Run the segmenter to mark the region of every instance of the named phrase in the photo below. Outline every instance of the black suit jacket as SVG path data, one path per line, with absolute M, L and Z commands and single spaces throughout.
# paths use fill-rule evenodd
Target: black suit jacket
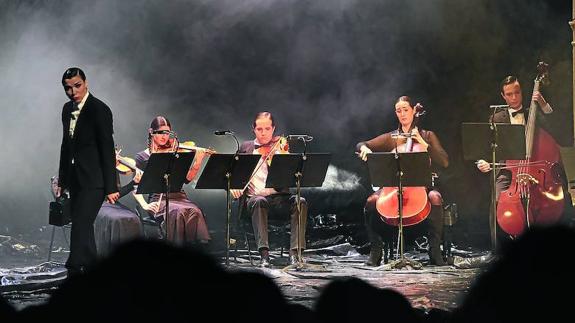
M 95 97 L 90 93 L 79 115 L 76 125 L 73 138 L 70 137 L 69 132 L 73 102 L 68 102 L 63 106 L 62 113 L 63 135 L 60 158 L 59 173 L 59 185 L 63 188 L 69 188 L 73 185 L 77 185 L 81 188 L 103 188 L 106 195 L 118 191 L 115 166 L 115 150 L 113 136 L 113 121 L 111 111 L 107 105 Z
M 510 123 L 510 116 L 507 108 L 499 111 L 494 114 L 493 119 L 496 123 Z M 544 115 L 541 111 L 539 107 L 538 106 L 536 113 L 537 113 L 536 120 L 536 126 L 539 126 L 546 130 L 549 129 L 546 119 Z M 526 123 L 528 120 L 529 112 L 529 108 L 523 108 L 524 110 L 524 116 Z M 491 116 L 490 119 L 491 121 Z

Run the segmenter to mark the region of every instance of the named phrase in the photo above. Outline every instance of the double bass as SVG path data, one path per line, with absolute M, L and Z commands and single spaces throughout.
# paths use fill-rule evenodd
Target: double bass
M 431 210 L 431 204 L 428 198 L 427 187 L 403 187 L 402 222 L 403 227 L 417 224 L 423 221 L 429 214 Z M 399 208 L 398 187 L 383 187 L 376 204 L 376 208 L 382 219 L 387 225 L 399 226 L 399 216 L 398 212 Z M 398 133 L 397 138 L 407 137 L 406 142 L 396 147 L 392 152 L 405 153 L 425 151 L 419 143 L 413 142 L 411 134 L 402 135 Z M 413 123 L 415 128 L 419 119 L 425 112 L 422 105 L 418 103 L 414 106 L 415 116 Z
M 501 229 L 513 237 L 521 234 L 532 225 L 548 225 L 556 223 L 562 215 L 564 208 L 564 194 L 562 186 L 560 156 L 559 148 L 552 136 L 543 129 L 535 127 L 537 104 L 532 98 L 525 130 L 526 136 L 526 160 L 507 160 L 504 168 L 510 170 L 512 176 L 509 188 L 501 192 L 497 206 L 497 221 Z M 534 81 L 534 92 L 539 91 L 540 85 L 548 81 L 547 63 L 539 62 L 538 67 L 538 74 Z

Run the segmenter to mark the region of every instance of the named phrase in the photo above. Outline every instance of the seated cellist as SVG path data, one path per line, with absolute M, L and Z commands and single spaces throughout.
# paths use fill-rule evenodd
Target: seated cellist
M 399 123 L 398 129 L 383 134 L 368 141 L 357 143 L 358 156 L 363 160 L 367 161 L 367 154 L 374 152 L 391 152 L 397 147 L 399 153 L 403 152 L 401 147 L 406 143 L 406 139 L 396 135 L 404 133 L 410 134 L 414 143 L 418 145 L 422 151 L 429 152 L 433 169 L 437 166 L 446 168 L 449 162 L 448 155 L 441 145 L 437 136 L 431 131 L 419 129 L 415 126 L 416 112 L 408 96 L 400 96 L 395 105 L 395 113 Z M 381 262 L 383 243 L 382 237 L 393 233 L 396 229 L 384 223 L 376 209 L 376 203 L 382 190 L 379 190 L 368 197 L 364 210 L 365 214 L 365 223 L 371 245 L 370 255 L 366 264 L 370 266 L 379 266 Z M 430 263 L 434 265 L 445 265 L 446 263 L 441 253 L 440 244 L 443 232 L 443 220 L 442 195 L 434 188 L 428 188 L 428 197 L 431 204 L 431 211 L 427 217 Z

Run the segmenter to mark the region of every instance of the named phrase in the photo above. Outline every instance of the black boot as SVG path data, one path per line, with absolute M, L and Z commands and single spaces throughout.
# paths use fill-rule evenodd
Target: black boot
M 447 264 L 442 255 L 440 247 L 441 242 L 443 233 L 443 210 L 442 206 L 438 206 L 432 205 L 431 211 L 428 217 L 428 234 L 429 248 L 428 253 L 430 261 L 430 264 L 438 266 L 443 266 Z
M 382 257 L 383 242 L 381 236 L 375 231 L 374 226 L 374 218 L 372 217 L 378 216 L 373 214 L 373 212 L 365 212 L 366 218 L 366 229 L 371 246 L 370 247 L 370 254 L 369 258 L 365 264 L 368 266 L 372 266 L 375 267 L 380 266 Z
M 373 245 L 371 246 L 369 258 L 365 264 L 369 266 L 375 267 L 380 266 L 382 258 L 382 250 L 383 246 L 382 244 L 380 245 Z

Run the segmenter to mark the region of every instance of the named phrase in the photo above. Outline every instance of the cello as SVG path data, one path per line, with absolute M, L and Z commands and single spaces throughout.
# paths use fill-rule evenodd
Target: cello
M 561 217 L 564 209 L 564 194 L 562 185 L 559 147 L 551 135 L 542 128 L 535 128 L 537 104 L 532 98 L 530 106 L 528 118 L 525 129 L 526 137 L 526 160 L 507 160 L 504 169 L 509 169 L 511 173 L 511 182 L 508 189 L 501 192 L 497 206 L 497 221 L 501 229 L 513 237 L 521 234 L 532 225 L 548 225 L 556 223 Z M 540 85 L 548 81 L 547 64 L 540 62 L 537 67 L 538 74 L 534 81 L 534 92 L 539 91 Z
M 402 222 L 403 227 L 417 224 L 423 221 L 429 214 L 431 210 L 431 204 L 428 198 L 427 187 L 403 187 Z M 398 187 L 383 187 L 376 204 L 376 208 L 382 219 L 387 225 L 399 226 L 399 216 L 398 212 L 399 208 Z M 404 153 L 419 152 L 425 151 L 419 143 L 414 143 L 411 134 L 398 134 L 394 136 L 398 139 L 403 138 L 407 138 L 405 143 L 397 146 L 392 152 Z M 425 115 L 425 110 L 421 104 L 417 103 L 414 107 L 415 112 L 413 124 L 415 129 L 420 116 Z

